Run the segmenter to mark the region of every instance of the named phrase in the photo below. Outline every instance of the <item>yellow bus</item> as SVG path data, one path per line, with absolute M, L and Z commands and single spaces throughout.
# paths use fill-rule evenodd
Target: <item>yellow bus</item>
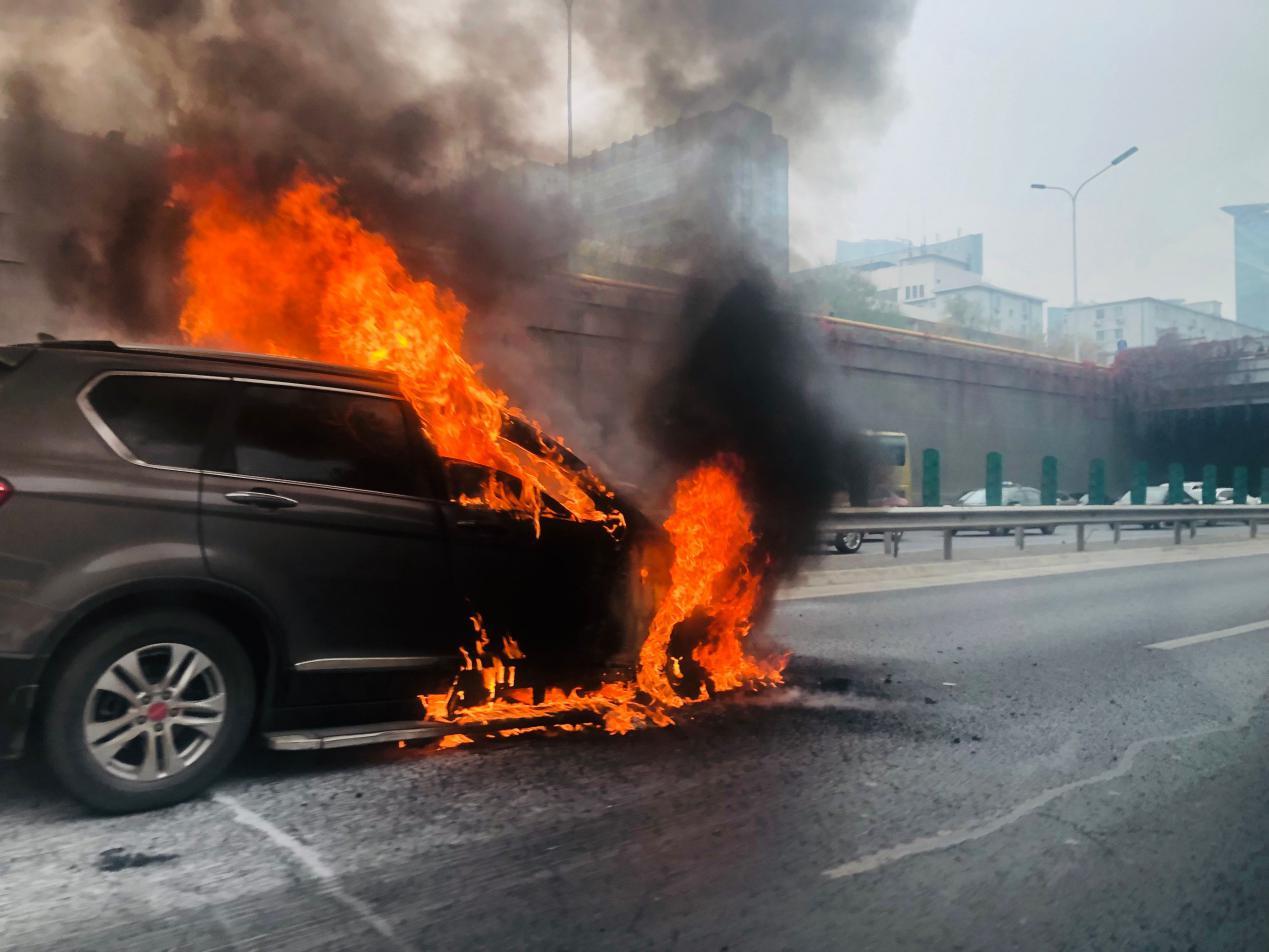
M 886 505 L 885 499 L 896 496 L 911 501 L 911 469 L 909 440 L 906 433 L 894 431 L 876 431 L 866 430 L 863 434 L 870 453 L 869 505 Z

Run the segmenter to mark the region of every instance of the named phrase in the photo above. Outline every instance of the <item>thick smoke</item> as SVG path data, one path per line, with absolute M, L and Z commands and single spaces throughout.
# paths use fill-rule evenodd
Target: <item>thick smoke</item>
M 698 278 L 686 297 L 676 361 L 670 364 L 662 380 L 651 388 L 643 419 L 649 441 L 679 473 L 724 452 L 738 455 L 743 462 L 747 496 L 754 510 L 756 531 L 773 575 L 790 574 L 813 540 L 817 523 L 841 482 L 841 419 L 829 407 L 827 369 L 811 345 L 811 324 L 784 302 L 765 271 L 740 264 L 712 269 L 712 278 Z
M 394 239 L 411 269 L 454 288 L 477 312 L 542 272 L 544 264 L 564 256 L 579 226 L 561 202 L 487 173 L 529 158 L 559 160 L 563 10 L 547 0 L 512 3 L 437 2 L 421 7 L 384 0 L 140 0 L 87 4 L 64 0 L 4 0 L 6 28 L 0 51 L 6 112 L 0 166 L 24 244 L 56 301 L 110 322 L 128 337 L 173 335 L 180 296 L 174 279 L 183 225 L 180 212 L 167 203 L 172 152 L 194 150 L 207 161 L 232 164 L 264 193 L 287 180 L 298 164 L 345 183 L 341 193 L 358 215 Z M 909 0 L 622 0 L 576 0 L 577 44 L 590 46 L 607 83 L 626 92 L 626 103 L 610 120 L 632 130 L 739 99 L 775 111 L 784 129 L 811 128 L 828 106 L 870 101 L 884 82 L 892 43 L 909 18 Z M 77 136 L 84 128 L 110 135 Z
M 390 41 L 402 32 L 386 4 L 345 0 L 231 0 L 130 0 L 84 9 L 28 6 L 12 18 L 19 53 L 11 58 L 4 85 L 8 118 L 3 135 L 3 173 L 23 240 L 57 302 L 99 315 L 130 337 L 172 336 L 179 305 L 174 281 L 183 225 L 179 211 L 168 205 L 174 149 L 212 164 L 229 165 L 264 194 L 288 180 L 298 166 L 344 182 L 342 194 L 371 227 L 388 232 L 413 268 L 457 289 L 475 307 L 496 294 L 504 278 L 516 279 L 547 241 L 561 242 L 570 234 L 565 216 L 504 187 L 474 188 L 456 173 L 520 159 L 535 145 L 520 117 L 545 72 L 540 43 L 513 43 L 514 54 L 498 56 L 496 73 L 487 68 L 501 15 L 489 13 L 490 34 L 474 34 L 475 9 L 449 26 L 469 58 L 450 70 L 473 79 L 430 79 L 401 58 Z M 78 136 L 62 120 L 93 103 L 118 130 L 104 136 Z
M 596 59 L 610 81 L 624 87 L 650 121 L 662 122 L 740 101 L 776 114 L 784 131 L 814 131 L 828 109 L 874 101 L 886 88 L 892 51 L 907 29 L 914 0 L 624 0 L 614 3 L 577 3 L 577 16 L 581 29 L 603 55 Z

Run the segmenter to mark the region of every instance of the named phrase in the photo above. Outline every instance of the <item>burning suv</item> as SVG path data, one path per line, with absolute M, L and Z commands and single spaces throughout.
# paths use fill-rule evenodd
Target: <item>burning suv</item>
M 254 730 L 274 749 L 314 748 L 427 736 L 418 695 L 452 678 L 474 626 L 513 633 L 527 665 L 595 671 L 622 649 L 634 543 L 648 522 L 604 493 L 594 503 L 617 517 L 607 522 L 575 520 L 546 494 L 539 517 L 470 501 L 472 486 L 515 477 L 438 457 L 392 375 L 290 359 L 84 342 L 47 342 L 0 347 L 0 758 L 18 757 L 36 735 L 52 768 L 74 796 L 103 811 L 128 811 L 178 802 L 213 782 Z M 570 464 L 558 446 L 553 461 Z

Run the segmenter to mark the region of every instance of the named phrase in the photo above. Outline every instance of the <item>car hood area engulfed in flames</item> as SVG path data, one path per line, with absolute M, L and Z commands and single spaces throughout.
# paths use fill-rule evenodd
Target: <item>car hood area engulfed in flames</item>
M 179 326 L 189 344 L 325 361 L 393 373 L 439 454 L 511 475 L 513 482 L 490 479 L 460 499 L 463 505 L 513 511 L 537 522 L 552 502 L 576 521 L 600 523 L 620 537 L 627 520 L 610 489 L 555 438 L 550 438 L 499 390 L 488 385 L 462 351 L 467 309 L 450 290 L 410 276 L 386 238 L 367 229 L 339 203 L 338 186 L 300 170 L 288 185 L 266 200 L 223 170 L 210 174 L 178 176 L 172 199 L 191 213 L 182 274 L 187 297 Z M 535 692 L 516 682 L 517 664 L 524 658 L 512 632 L 488 632 L 479 614 L 472 618 L 473 636 L 448 694 L 420 695 L 428 720 L 472 726 L 472 733 L 497 732 L 498 721 L 580 712 L 615 733 L 672 723 L 671 711 L 719 692 L 780 682 L 785 658 L 758 659 L 745 650 L 765 577 L 752 512 L 745 498 L 745 464 L 737 454 L 717 453 L 679 476 L 663 533 L 640 543 L 637 586 L 650 605 L 634 678 L 606 681 L 593 690 L 549 688 Z M 445 746 L 463 743 L 463 735 L 451 735 Z

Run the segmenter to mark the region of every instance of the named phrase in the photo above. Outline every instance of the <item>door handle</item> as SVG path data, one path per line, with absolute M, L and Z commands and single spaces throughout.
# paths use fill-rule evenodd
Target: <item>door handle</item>
M 268 490 L 256 489 L 257 490 L 236 491 L 225 493 L 224 497 L 228 500 L 237 504 L 252 506 L 268 510 L 272 510 L 297 507 L 298 503 L 297 499 L 289 498 Z

